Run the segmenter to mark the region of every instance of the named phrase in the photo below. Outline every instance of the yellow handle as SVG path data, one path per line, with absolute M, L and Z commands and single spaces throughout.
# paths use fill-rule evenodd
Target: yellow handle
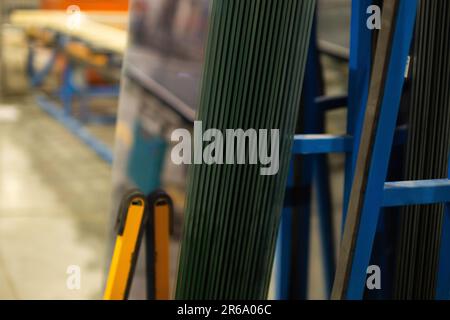
M 139 245 L 141 240 L 143 229 L 143 223 L 145 216 L 146 204 L 145 197 L 137 195 L 128 199 L 124 207 L 126 210 L 126 214 L 123 218 L 123 230 L 119 232 L 116 240 L 115 247 L 111 263 L 106 287 L 104 295 L 104 300 L 123 300 L 127 299 L 130 287 L 138 252 Z

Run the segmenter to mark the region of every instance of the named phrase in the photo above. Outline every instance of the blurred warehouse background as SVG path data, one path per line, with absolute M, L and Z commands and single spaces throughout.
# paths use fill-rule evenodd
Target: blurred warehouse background
M 174 166 L 167 159 L 170 146 L 167 141 L 173 128 L 189 127 L 194 118 L 198 96 L 208 22 L 210 0 L 130 0 L 19 0 L 0 0 L 0 299 L 100 299 L 102 295 L 112 244 L 112 231 L 119 199 L 126 189 L 136 185 L 146 193 L 161 185 L 174 197 L 175 214 L 171 251 L 171 281 L 175 280 L 186 185 L 186 168 Z M 349 51 L 350 0 L 320 0 L 318 15 L 318 35 L 326 94 L 338 95 L 347 92 L 347 63 Z M 318 230 L 317 214 L 313 214 L 310 257 L 309 298 L 325 298 Z M 336 221 L 340 221 L 344 164 L 344 156 L 333 155 L 329 158 L 332 175 L 333 205 Z M 338 109 L 327 114 L 326 128 L 329 133 L 344 133 L 346 129 L 346 110 Z M 141 262 L 132 290 L 132 298 L 144 298 L 144 275 Z M 67 281 L 72 266 L 79 267 L 81 274 L 81 286 L 75 290 L 68 288 Z

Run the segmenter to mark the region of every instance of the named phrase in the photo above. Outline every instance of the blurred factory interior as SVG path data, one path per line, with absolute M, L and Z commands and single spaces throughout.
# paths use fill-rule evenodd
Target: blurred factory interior
M 303 0 L 282 2 L 259 0 L 245 5 L 236 0 L 0 0 L 0 299 L 100 299 L 115 291 L 109 285 L 120 259 L 114 259 L 123 238 L 123 198 L 131 188 L 138 188 L 145 196 L 161 189 L 167 197 L 167 222 L 153 216 L 137 261 L 131 249 L 131 264 L 137 263 L 132 282 L 125 290 L 131 299 L 148 299 L 151 285 L 159 298 L 264 297 L 267 290 L 269 299 L 329 299 L 334 280 L 335 296 L 354 298 L 431 298 L 450 284 L 438 276 L 439 251 L 446 246 L 447 232 L 441 234 L 445 204 L 448 199 L 448 147 L 450 115 L 448 104 L 448 45 L 444 37 L 450 31 L 440 22 L 450 17 L 450 5 L 445 1 L 411 0 L 419 6 L 406 6 L 404 0 L 395 8 L 381 0 Z M 255 98 L 291 102 L 277 109 L 264 100 L 260 109 L 275 116 L 262 119 L 291 125 L 295 130 L 293 157 L 290 150 L 283 153 L 279 181 L 252 177 L 252 167 L 234 167 L 228 184 L 228 168 L 176 165 L 171 160 L 171 134 L 180 127 L 190 131 L 196 118 L 223 121 L 250 119 L 262 127 L 250 110 L 256 102 L 251 100 L 241 111 L 224 116 L 217 104 L 234 111 L 231 101 L 238 101 L 252 89 Z M 368 30 L 366 4 L 384 5 L 383 24 L 391 17 L 401 32 Z M 368 261 L 383 267 L 382 290 L 369 292 L 363 282 Z M 156 212 L 161 203 L 131 200 L 129 207 L 148 205 Z M 162 257 L 161 241 L 166 243 L 168 264 L 161 266 L 153 257 Z M 168 223 L 167 242 L 160 230 L 157 223 Z M 302 88 L 288 90 L 300 79 L 305 76 Z M 383 108 L 373 120 L 370 106 Z M 224 286 L 209 287 L 208 276 Z M 300 112 L 296 120 L 288 113 L 288 107 Z M 379 84 L 388 81 L 384 92 L 369 81 Z M 391 51 L 384 56 L 380 52 L 385 44 Z M 149 265 L 157 276 L 150 282 Z M 251 76 L 257 86 L 241 80 Z M 163 292 L 159 280 L 168 277 Z M 407 185 L 394 181 L 420 180 Z M 258 85 L 272 89 L 272 97 Z M 275 25 L 273 32 L 265 29 L 271 22 Z M 239 69 L 233 62 L 237 61 L 247 67 Z M 391 68 L 376 69 L 383 62 Z M 420 109 L 418 101 L 432 108 Z M 141 228 L 135 238 L 143 241 Z M 415 16 L 420 27 L 413 29 Z M 442 77 L 432 77 L 443 69 Z
M 129 148 L 131 134 L 124 124 L 115 125 L 118 111 L 120 80 L 130 92 L 121 96 L 125 105 L 123 121 L 130 121 L 138 113 L 147 114 L 142 124 L 153 130 L 160 123 L 183 123 L 183 117 L 164 111 L 159 102 L 146 87 L 153 77 L 181 96 L 182 104 L 195 105 L 200 71 L 199 63 L 191 64 L 193 73 L 180 76 L 180 81 L 158 65 L 151 65 L 151 47 L 165 51 L 170 44 L 164 42 L 164 34 L 158 34 L 157 26 L 145 25 L 144 15 L 153 13 L 147 6 L 158 6 L 162 1 L 133 0 L 129 8 L 127 0 L 71 0 L 2 0 L 1 5 L 0 78 L 1 88 L 0 121 L 0 299 L 97 299 L 102 297 L 109 256 L 114 201 L 112 180 L 114 175 L 116 189 L 124 188 L 124 171 L 140 182 L 156 174 L 145 169 L 146 162 L 138 160 L 144 150 L 135 149 L 135 162 L 113 174 L 111 166 L 116 135 L 121 142 L 115 147 L 118 158 L 127 153 L 120 148 Z M 349 27 L 349 0 L 327 0 L 320 3 L 321 16 L 319 29 L 324 42 L 345 48 L 348 44 L 347 32 L 339 31 Z M 201 61 L 207 23 L 205 13 L 205 1 L 185 1 L 180 1 L 178 28 L 190 18 L 190 36 L 196 38 L 196 42 L 178 44 L 177 49 L 187 48 L 192 61 Z M 176 261 L 183 215 L 186 169 L 173 166 L 167 160 L 161 183 L 175 199 L 176 216 L 170 256 Z M 326 67 L 327 91 L 334 93 L 345 92 L 346 65 L 343 60 L 322 56 Z M 68 290 L 66 284 L 69 266 L 79 266 L 82 271 L 80 290 Z M 129 72 L 121 73 L 126 42 L 129 14 L 132 18 L 132 50 L 128 53 Z M 320 280 L 320 269 L 312 268 L 311 298 L 325 298 Z M 345 125 L 345 112 L 337 111 L 332 113 L 331 132 L 340 132 Z M 138 271 L 131 297 L 143 298 L 143 281 Z M 343 158 L 336 155 L 331 162 L 337 179 L 342 179 Z M 319 246 L 313 245 L 311 264 L 320 259 Z M 82 12 L 81 28 L 77 29 L 77 11 Z M 176 263 L 173 263 L 171 281 L 175 278 Z M 339 206 L 341 195 L 336 194 L 335 200 Z M 144 181 L 142 188 L 153 188 Z M 84 21 L 88 17 L 90 26 L 84 26 Z

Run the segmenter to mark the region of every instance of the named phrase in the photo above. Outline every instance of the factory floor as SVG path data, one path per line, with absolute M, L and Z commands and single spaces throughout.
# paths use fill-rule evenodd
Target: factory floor
M 93 299 L 101 297 L 105 266 L 109 204 L 110 204 L 111 168 L 63 127 L 40 110 L 31 98 L 21 98 L 0 102 L 0 299 Z M 72 277 L 78 270 L 80 271 L 80 287 L 75 286 Z

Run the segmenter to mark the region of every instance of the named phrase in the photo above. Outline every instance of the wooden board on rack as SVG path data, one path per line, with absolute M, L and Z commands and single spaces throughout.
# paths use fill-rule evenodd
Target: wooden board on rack
M 17 10 L 12 13 L 10 18 L 12 24 L 24 28 L 36 28 L 49 29 L 76 38 L 85 42 L 91 47 L 96 49 L 109 51 L 118 54 L 123 55 L 126 49 L 127 43 L 127 33 L 126 28 L 128 17 L 127 12 L 98 12 L 80 13 L 80 22 L 78 26 L 73 28 L 69 28 L 70 15 L 64 11 L 46 10 Z

